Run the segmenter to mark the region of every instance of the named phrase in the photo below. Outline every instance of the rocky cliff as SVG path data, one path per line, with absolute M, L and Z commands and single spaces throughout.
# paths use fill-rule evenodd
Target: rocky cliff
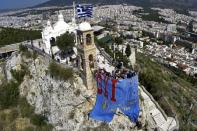
M 94 105 L 96 97 L 96 88 L 93 90 L 87 90 L 83 83 L 82 79 L 76 73 L 74 79 L 66 81 L 57 80 L 51 77 L 48 72 L 48 66 L 50 61 L 45 58 L 38 56 L 35 60 L 31 59 L 28 59 L 23 56 L 14 54 L 6 63 L 7 75 L 8 80 L 13 78 L 10 73 L 10 69 L 14 69 L 16 70 L 20 69 L 20 65 L 24 64 L 28 67 L 29 73 L 25 76 L 24 80 L 20 86 L 20 94 L 26 97 L 27 101 L 35 108 L 35 113 L 42 114 L 47 117 L 49 122 L 54 126 L 54 130 L 97 130 L 130 130 L 130 129 L 134 130 L 138 130 L 136 126 L 125 116 L 121 112 L 117 111 L 117 113 L 111 123 L 107 124 L 93 120 L 88 118 L 88 113 L 90 112 Z

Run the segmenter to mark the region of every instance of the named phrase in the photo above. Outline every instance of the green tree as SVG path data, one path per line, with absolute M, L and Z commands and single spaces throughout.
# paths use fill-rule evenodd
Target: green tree
M 117 37 L 115 38 L 115 42 L 117 45 L 121 45 L 123 43 L 123 39 L 121 37 Z
M 3 46 L 15 43 L 17 43 L 28 40 L 32 39 L 32 40 L 36 39 L 40 39 L 41 37 L 41 31 L 39 30 L 25 30 L 21 29 L 7 28 L 2 28 L 2 30 L 0 32 L 0 47 Z
M 70 33 L 66 32 L 66 33 L 58 37 L 57 38 L 56 43 L 59 48 L 61 51 L 65 51 L 71 49 L 75 44 L 74 39 L 74 35 Z
M 128 43 L 125 51 L 125 53 L 127 56 L 128 58 L 131 54 L 131 48 L 129 44 Z
M 193 32 L 193 21 L 190 21 L 188 26 L 187 29 L 189 32 Z

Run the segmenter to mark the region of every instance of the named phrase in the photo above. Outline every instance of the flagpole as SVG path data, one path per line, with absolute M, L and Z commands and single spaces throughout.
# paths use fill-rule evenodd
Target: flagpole
M 74 10 L 73 15 L 74 19 L 73 17 L 74 21 L 72 22 L 74 22 L 74 26 L 76 26 L 76 8 L 75 10 L 76 6 L 75 5 L 75 1 L 73 1 L 73 12 Z M 77 33 L 76 31 L 75 33 L 75 43 L 76 41 L 75 45 L 77 45 L 78 44 Z
M 75 1 L 73 1 L 73 7 L 74 15 L 73 13 L 74 17 L 74 21 L 76 25 L 76 14 L 75 5 Z

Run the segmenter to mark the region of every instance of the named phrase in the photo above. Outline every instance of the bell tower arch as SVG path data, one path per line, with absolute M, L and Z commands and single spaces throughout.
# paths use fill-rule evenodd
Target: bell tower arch
M 78 42 L 77 46 L 78 54 L 78 67 L 80 71 L 83 76 L 82 76 L 86 85 L 88 89 L 92 89 L 93 87 L 93 71 L 97 69 L 96 62 L 96 47 L 94 41 L 94 33 L 92 28 L 88 22 L 84 22 L 80 24 L 78 29 L 77 32 L 77 36 Z

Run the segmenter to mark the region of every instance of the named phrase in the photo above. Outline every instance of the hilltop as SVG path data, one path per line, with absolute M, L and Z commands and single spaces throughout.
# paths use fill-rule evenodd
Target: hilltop
M 92 3 L 97 5 L 99 4 L 103 5 L 104 4 L 130 4 L 138 6 L 147 7 L 157 7 L 166 8 L 183 9 L 193 9 L 195 10 L 197 6 L 197 1 L 195 0 L 178 0 L 180 1 L 174 0 L 141 0 L 107 0 L 109 1 L 103 0 L 86 0 L 85 3 Z M 35 7 L 50 6 L 67 6 L 72 5 L 73 1 L 74 0 L 66 0 L 68 1 L 60 0 L 50 0 L 46 2 L 38 5 Z M 84 3 L 84 2 L 83 0 L 80 0 L 76 2 L 79 3 Z
M 96 98 L 96 89 L 94 86 L 94 90 L 87 90 L 82 80 L 79 76 L 77 71 L 71 72 L 70 69 L 63 68 L 59 65 L 54 63 L 52 64 L 50 60 L 43 56 L 39 55 L 31 54 L 34 53 L 23 48 L 19 53 L 13 53 L 9 60 L 2 62 L 0 68 L 1 75 L 0 76 L 0 130 L 6 130 L 4 131 L 13 130 L 37 130 L 41 131 L 62 130 L 105 130 L 109 131 L 116 130 L 127 130 L 132 129 L 137 130 L 138 127 L 133 123 L 130 122 L 129 118 L 122 114 L 117 112 L 113 120 L 110 124 L 105 123 L 96 121 L 88 118 L 88 114 L 94 105 Z M 148 128 L 142 126 L 139 128 Z M 14 95 L 8 95 L 12 93 Z

